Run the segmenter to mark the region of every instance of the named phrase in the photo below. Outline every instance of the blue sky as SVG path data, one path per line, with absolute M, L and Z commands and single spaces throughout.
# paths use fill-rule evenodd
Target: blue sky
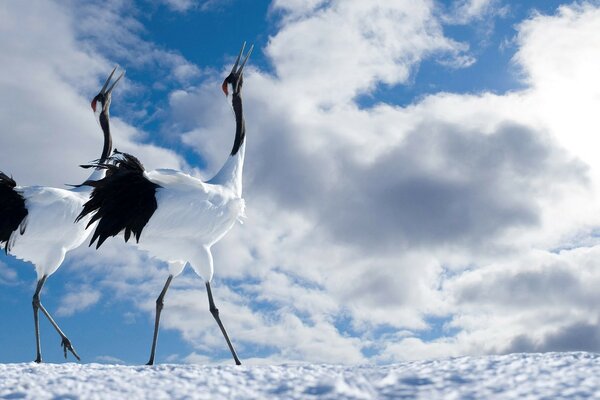
M 248 218 L 215 247 L 215 298 L 242 360 L 252 363 L 293 362 L 388 363 L 400 360 L 517 351 L 583 350 L 600 351 L 600 331 L 596 302 L 599 211 L 597 193 L 600 182 L 594 148 L 600 88 L 597 48 L 600 28 L 600 5 L 596 2 L 474 0 L 406 2 L 315 1 L 173 0 L 127 2 L 115 0 L 96 5 L 40 0 L 26 6 L 13 1 L 0 5 L 0 50 L 7 61 L 0 66 L 0 120 L 6 131 L 0 138 L 1 170 L 14 176 L 19 184 L 59 186 L 86 178 L 76 166 L 98 157 L 102 140 L 88 104 L 115 63 L 128 71 L 112 98 L 111 119 L 115 147 L 137 155 L 148 168 L 173 167 L 207 179 L 221 166 L 234 139 L 230 105 L 218 87 L 243 41 L 256 44 L 243 85 L 248 135 L 244 186 Z M 99 252 L 83 247 L 69 254 L 63 266 L 48 280 L 42 299 L 86 362 L 145 363 L 149 352 L 155 300 L 167 276 L 166 266 L 114 238 Z M 188 267 L 167 296 L 157 355 L 157 362 L 229 362 L 229 353 L 210 315 L 202 282 Z M 33 361 L 35 350 L 31 304 L 36 279 L 32 266 L 4 254 L 0 256 L 0 363 Z M 42 346 L 45 361 L 62 362 L 59 338 L 42 318 Z

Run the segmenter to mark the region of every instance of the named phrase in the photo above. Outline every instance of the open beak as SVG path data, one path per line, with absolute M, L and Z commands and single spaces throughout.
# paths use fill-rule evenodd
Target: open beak
M 246 42 L 244 42 L 236 60 L 230 72 L 229 76 L 234 75 L 241 75 L 243 69 L 253 50 L 254 45 L 251 46 L 243 61 L 240 66 L 239 63 L 243 54 L 245 48 Z M 228 93 L 227 77 L 222 84 L 222 89 L 227 97 Z
M 110 95 L 112 91 L 124 75 L 125 74 L 125 70 L 123 70 L 116 80 L 115 80 L 109 88 L 109 84 L 115 72 L 116 72 L 117 66 L 115 66 L 115 67 L 110 74 L 102 88 L 100 92 L 106 96 Z

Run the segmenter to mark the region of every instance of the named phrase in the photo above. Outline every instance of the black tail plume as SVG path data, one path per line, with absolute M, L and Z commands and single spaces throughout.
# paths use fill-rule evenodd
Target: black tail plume
M 140 161 L 134 156 L 115 150 L 111 156 L 102 162 L 97 160 L 90 165 L 81 167 L 93 167 L 107 170 L 104 179 L 96 181 L 87 181 L 81 184 L 95 188 L 76 221 L 79 221 L 88 214 L 93 215 L 86 228 L 98 220 L 98 224 L 91 238 L 90 246 L 97 240 L 96 248 L 100 247 L 108 237 L 115 236 L 123 231 L 126 243 L 133 234 L 138 242 L 141 232 L 157 208 L 155 193 L 160 186 L 148 180 L 144 175 L 144 168 Z
M 0 171 L 0 246 L 4 245 L 5 254 L 9 251 L 14 238 L 12 235 L 18 230 L 23 235 L 25 224 L 21 225 L 28 214 L 24 197 L 16 189 L 16 182 L 10 177 Z

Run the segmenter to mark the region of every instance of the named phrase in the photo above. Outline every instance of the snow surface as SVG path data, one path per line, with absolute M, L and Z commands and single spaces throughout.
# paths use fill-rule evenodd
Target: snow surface
M 411 398 L 434 399 L 457 399 L 600 398 L 600 355 L 589 353 L 546 353 L 542 354 L 517 354 L 500 356 L 466 357 L 442 360 L 407 362 L 386 366 L 294 365 L 258 366 L 212 366 L 163 364 L 154 367 L 93 364 L 0 364 L 0 399 L 273 399 L 396 399 Z

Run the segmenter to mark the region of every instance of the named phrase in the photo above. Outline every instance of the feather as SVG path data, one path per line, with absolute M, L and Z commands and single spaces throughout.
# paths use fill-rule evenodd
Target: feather
M 16 182 L 10 177 L 0 171 L 0 246 L 4 243 L 4 249 L 6 254 L 11 248 L 15 239 L 13 233 L 17 231 L 21 226 L 20 233 L 24 234 L 25 224 L 22 224 L 28 214 L 28 211 L 25 205 L 25 200 L 22 194 L 16 190 Z
M 90 246 L 97 240 L 96 248 L 100 247 L 108 237 L 115 236 L 121 232 L 125 232 L 125 242 L 133 235 L 138 243 L 142 231 L 157 208 L 155 193 L 160 186 L 148 180 L 144 174 L 144 168 L 141 162 L 134 156 L 115 150 L 112 156 L 102 162 L 96 161 L 90 165 L 107 171 L 104 178 L 97 181 L 86 182 L 82 185 L 90 186 L 94 188 L 89 199 L 84 206 L 76 221 L 78 221 L 87 215 L 93 214 L 89 225 L 97 221 L 99 222 L 90 242 Z

